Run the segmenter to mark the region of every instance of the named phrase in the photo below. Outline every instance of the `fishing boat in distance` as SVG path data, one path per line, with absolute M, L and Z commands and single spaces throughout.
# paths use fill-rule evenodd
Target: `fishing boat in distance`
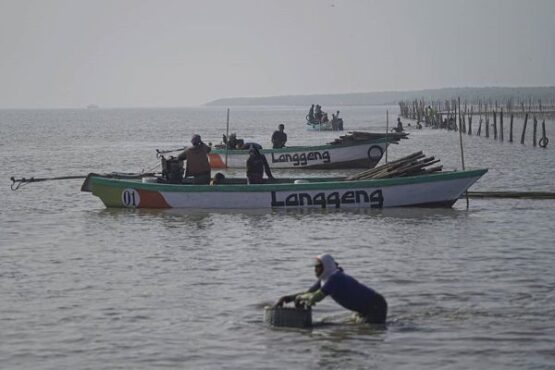
M 343 119 L 339 117 L 340 111 L 336 111 L 332 116 L 331 121 L 328 117 L 328 113 L 322 111 L 320 105 L 312 105 L 306 117 L 307 131 L 343 131 Z
M 451 207 L 467 189 L 486 173 L 487 169 L 442 172 L 440 167 L 424 168 L 437 162 L 432 158 L 412 157 L 397 161 L 347 177 L 339 178 L 306 178 L 298 179 L 286 178 L 276 179 L 263 184 L 247 184 L 244 178 L 226 178 L 217 185 L 194 185 L 185 181 L 177 184 L 167 183 L 157 177 L 134 178 L 120 178 L 89 173 L 82 186 L 81 191 L 91 192 L 101 200 L 106 207 L 127 208 L 151 208 L 156 209 L 173 208 L 196 209 L 286 209 L 313 208 L 348 208 L 377 209 L 395 207 Z
M 406 139 L 408 134 L 404 133 L 380 133 L 353 132 L 342 136 L 330 143 L 318 146 L 290 146 L 278 149 L 263 149 L 259 151 L 265 155 L 272 169 L 334 169 L 357 168 L 373 168 L 379 163 L 388 145 L 398 143 L 402 139 Z M 248 149 L 228 149 L 223 145 L 214 147 L 209 154 L 210 165 L 212 169 L 235 168 L 244 168 L 249 155 Z

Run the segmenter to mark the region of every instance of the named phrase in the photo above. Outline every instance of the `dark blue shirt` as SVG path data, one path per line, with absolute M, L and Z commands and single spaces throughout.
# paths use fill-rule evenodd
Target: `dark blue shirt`
M 324 294 L 331 296 L 332 299 L 344 308 L 363 314 L 367 313 L 377 296 L 377 293 L 372 289 L 362 284 L 352 277 L 346 274 L 342 271 L 338 270 L 331 275 L 322 287 L 319 279 L 309 290 L 311 292 L 321 289 Z

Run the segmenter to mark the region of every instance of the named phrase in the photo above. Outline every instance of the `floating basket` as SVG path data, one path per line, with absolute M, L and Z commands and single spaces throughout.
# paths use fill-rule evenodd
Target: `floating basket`
M 280 327 L 308 328 L 312 326 L 312 320 L 311 309 L 298 308 L 292 307 L 287 307 L 265 306 L 264 321 L 271 326 Z

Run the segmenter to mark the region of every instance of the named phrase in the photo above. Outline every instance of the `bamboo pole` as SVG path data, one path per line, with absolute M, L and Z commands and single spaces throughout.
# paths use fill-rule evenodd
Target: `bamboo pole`
M 477 132 L 477 136 L 481 136 L 482 120 L 482 103 L 480 99 L 479 104 L 479 124 Z
M 228 166 L 228 152 L 229 144 L 228 146 L 229 140 L 229 124 L 230 110 L 231 109 L 227 108 L 227 112 L 226 129 L 226 142 L 225 161 L 225 167 L 227 170 Z
M 504 131 L 503 114 L 503 109 L 501 109 L 500 114 L 500 124 L 499 129 L 500 137 L 500 141 L 504 142 Z
M 534 114 L 533 121 L 533 146 L 536 147 L 537 145 L 537 119 L 535 115 Z
M 471 106 L 470 110 L 470 114 L 468 118 L 468 134 L 469 136 L 472 135 L 472 125 L 473 111 L 473 107 Z
M 515 114 L 511 113 L 510 122 L 510 131 L 509 142 L 512 143 L 513 141 L 513 121 L 514 115 Z
M 387 137 L 389 129 L 388 126 L 388 110 L 386 110 L 386 140 L 385 159 L 386 165 L 388 162 L 388 152 Z
M 459 128 L 459 137 L 461 156 L 462 170 L 464 171 L 465 169 L 464 156 L 463 145 L 462 136 L 462 132 Z M 467 210 L 469 207 L 469 202 L 468 193 L 465 189 L 466 200 Z M 458 98 L 459 108 L 459 115 L 460 113 L 460 97 Z
M 521 144 L 524 144 L 526 128 L 528 119 L 528 112 L 526 112 L 524 122 L 523 128 L 521 136 Z
M 494 109 L 493 116 L 493 126 L 494 136 L 494 140 L 497 140 L 497 113 Z
M 459 131 L 462 131 L 463 129 L 462 121 L 461 108 L 460 97 L 458 97 L 458 127 Z

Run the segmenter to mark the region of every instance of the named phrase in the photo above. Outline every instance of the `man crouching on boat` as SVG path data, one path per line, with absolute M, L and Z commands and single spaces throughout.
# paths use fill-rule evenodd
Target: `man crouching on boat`
M 289 295 L 281 297 L 275 305 L 281 307 L 284 303 L 288 303 L 293 301 L 297 304 L 308 306 L 312 306 L 329 295 L 337 303 L 347 309 L 356 312 L 355 321 L 373 324 L 385 324 L 387 315 L 387 303 L 383 296 L 374 290 L 364 285 L 344 272 L 342 268 L 337 264 L 331 255 L 324 254 L 317 257 L 314 264 L 315 274 L 318 280 L 307 292 Z

